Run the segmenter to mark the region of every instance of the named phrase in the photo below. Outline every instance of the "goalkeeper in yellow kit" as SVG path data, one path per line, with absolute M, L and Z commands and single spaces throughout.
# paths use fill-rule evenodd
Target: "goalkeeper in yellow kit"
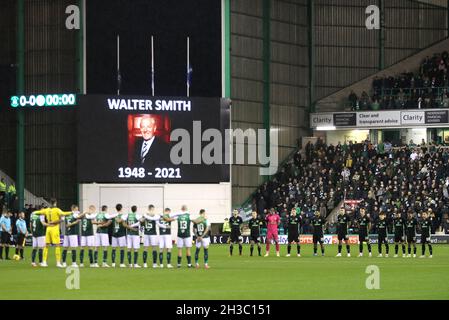
M 61 260 L 60 239 L 60 224 L 64 216 L 72 215 L 72 212 L 63 212 L 61 209 L 57 208 L 57 203 L 56 199 L 51 199 L 50 202 L 51 207 L 34 212 L 34 214 L 39 215 L 44 215 L 48 224 L 46 231 L 46 246 L 43 251 L 43 260 L 42 267 L 47 267 L 48 247 L 55 244 L 55 252 L 57 267 L 62 268 Z

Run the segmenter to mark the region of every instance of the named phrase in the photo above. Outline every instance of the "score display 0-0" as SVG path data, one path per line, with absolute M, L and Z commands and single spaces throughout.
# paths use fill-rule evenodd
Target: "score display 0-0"
M 13 108 L 27 108 L 58 107 L 64 107 L 75 106 L 77 103 L 77 99 L 76 94 L 42 94 L 38 95 L 33 95 L 25 96 L 27 95 L 15 96 L 10 97 L 10 106 Z

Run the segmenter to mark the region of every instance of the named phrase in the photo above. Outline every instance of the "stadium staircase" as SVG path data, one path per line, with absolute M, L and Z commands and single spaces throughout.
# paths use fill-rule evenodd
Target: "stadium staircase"
M 32 205 L 37 206 L 44 204 L 48 206 L 50 204 L 43 197 L 39 197 L 33 194 L 27 190 L 25 188 L 24 193 L 25 202 L 23 203 Z M 0 169 L 0 177 L 4 178 L 7 185 L 8 186 L 12 184 L 13 182 L 15 185 L 15 181 L 4 172 Z
M 417 69 L 426 56 L 432 56 L 436 53 L 440 53 L 448 50 L 449 46 L 449 38 L 446 39 L 431 46 L 397 63 L 364 79 L 359 81 L 320 100 L 316 104 L 316 112 L 328 112 L 343 111 L 344 104 L 352 90 L 358 95 L 364 91 L 368 93 L 371 92 L 373 81 L 375 77 L 383 78 L 391 76 L 395 76 L 404 72 L 405 71 L 412 71 Z

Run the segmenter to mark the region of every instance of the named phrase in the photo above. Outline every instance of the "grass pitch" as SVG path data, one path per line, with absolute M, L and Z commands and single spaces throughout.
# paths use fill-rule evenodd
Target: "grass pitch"
M 268 299 L 279 300 L 332 299 L 449 299 L 449 245 L 434 245 L 434 259 L 393 258 L 390 250 L 390 258 L 377 258 L 377 246 L 373 246 L 373 258 L 368 258 L 365 246 L 365 257 L 357 259 L 358 247 L 352 246 L 352 258 L 347 258 L 343 247 L 343 257 L 335 258 L 337 246 L 326 246 L 326 257 L 312 257 L 312 246 L 308 245 L 302 246 L 302 258 L 297 258 L 296 254 L 286 259 L 286 246 L 282 246 L 280 259 L 273 254 L 267 258 L 255 256 L 249 258 L 249 245 L 244 245 L 243 256 L 238 256 L 238 248 L 234 247 L 234 256 L 229 258 L 228 245 L 213 245 L 210 249 L 210 270 L 200 269 L 187 269 L 185 256 L 181 269 L 91 269 L 87 267 L 80 269 L 80 290 L 67 290 L 66 285 L 67 275 L 64 269 L 56 269 L 54 259 L 54 248 L 49 251 L 49 268 L 31 268 L 30 263 L 31 248 L 26 248 L 26 261 L 0 261 L 0 285 L 2 292 L 2 299 L 32 299 L 51 300 L 84 299 L 176 300 L 215 300 L 226 299 L 235 300 L 246 299 L 253 300 Z M 369 276 L 366 272 L 366 267 L 376 265 L 380 271 L 380 290 L 370 290 L 366 289 L 366 281 Z M 171 263 L 176 266 L 176 248 Z M 67 263 L 71 264 L 71 256 L 69 251 Z M 202 263 L 204 253 L 200 253 L 200 262 Z M 296 253 L 296 249 L 293 245 L 292 253 Z M 418 257 L 422 248 L 418 246 Z M 149 262 L 153 258 L 149 252 Z M 139 258 L 140 265 L 142 257 L 141 252 Z M 85 261 L 89 261 L 85 252 Z

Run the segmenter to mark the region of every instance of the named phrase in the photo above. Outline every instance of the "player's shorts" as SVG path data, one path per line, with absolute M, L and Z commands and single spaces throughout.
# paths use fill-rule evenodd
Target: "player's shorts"
M 192 246 L 192 237 L 182 238 L 178 237 L 177 240 L 177 247 L 180 248 L 191 248 Z
M 295 242 L 299 242 L 299 233 L 289 233 L 288 236 L 288 242 L 290 243 Z
M 17 245 L 20 246 L 24 246 L 25 244 L 25 234 L 21 233 L 17 235 Z
M 127 245 L 128 249 L 140 249 L 140 236 L 138 235 L 127 235 Z
M 45 235 L 40 237 L 32 237 L 32 244 L 33 248 L 44 248 L 46 243 Z
M 66 235 L 65 237 L 64 235 L 63 247 L 66 248 L 77 248 L 79 245 L 78 239 L 78 235 Z
M 431 239 L 430 235 L 421 235 L 421 244 L 431 244 Z
M 394 238 L 394 242 L 403 242 L 405 239 L 403 234 L 397 234 L 397 235 L 395 234 Z
M 61 240 L 60 239 L 59 225 L 55 227 L 47 227 L 46 232 L 46 243 L 49 244 L 60 245 Z
M 10 244 L 10 234 L 6 232 L 1 232 L 1 244 Z
M 144 235 L 144 247 L 155 247 L 159 245 L 159 236 L 157 235 Z
M 369 242 L 369 238 L 367 234 L 365 233 L 360 233 L 359 236 L 359 242 L 361 243 L 365 242 Z
M 379 234 L 378 237 L 378 243 L 381 244 L 383 243 L 388 244 L 388 237 L 387 235 L 383 235 Z
M 240 236 L 241 236 L 240 232 L 238 232 L 233 231 L 231 232 L 231 236 L 230 240 L 232 244 L 233 243 L 241 242 Z
M 81 236 L 81 247 L 95 247 L 95 236 L 91 235 L 93 236 Z
M 249 239 L 249 240 L 254 242 L 255 243 L 259 243 L 260 241 L 260 236 L 255 235 L 251 235 Z
M 202 238 L 202 240 L 200 241 L 196 240 L 196 248 L 208 248 L 210 244 L 210 238 Z
M 127 240 L 125 236 L 117 238 L 118 237 L 112 237 L 112 247 L 114 248 L 118 247 L 123 248 L 127 246 Z
M 108 247 L 110 246 L 109 235 L 106 233 L 97 233 L 95 237 L 96 237 L 95 242 L 96 246 L 99 247 Z
M 342 240 L 346 241 L 349 240 L 349 237 L 347 233 L 345 233 L 339 232 L 338 235 L 338 241 L 344 241 Z
M 268 231 L 266 239 L 267 243 L 268 242 L 272 240 L 276 241 L 275 242 L 279 241 L 279 237 L 277 232 L 272 232 Z
M 409 243 L 416 243 L 416 235 L 414 234 L 408 234 L 406 238 L 408 244 Z
M 159 238 L 159 248 L 162 249 L 172 249 L 173 247 L 172 236 L 170 235 L 160 235 Z
M 313 242 L 314 244 L 318 243 L 322 244 L 324 243 L 324 239 L 323 235 L 315 235 L 314 233 L 313 238 Z

